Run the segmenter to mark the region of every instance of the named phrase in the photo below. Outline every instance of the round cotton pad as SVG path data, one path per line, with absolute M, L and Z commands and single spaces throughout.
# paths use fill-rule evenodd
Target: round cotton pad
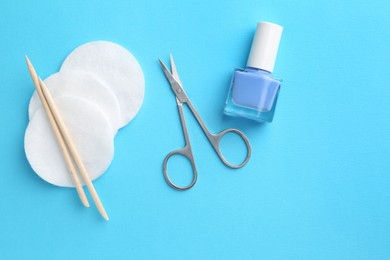
M 93 74 L 112 90 L 118 100 L 121 111 L 121 128 L 130 122 L 138 112 L 142 104 L 144 96 L 144 77 L 140 66 L 132 54 L 120 45 L 111 42 L 103 41 L 97 41 L 84 44 L 75 49 L 65 60 L 62 65 L 60 72 L 72 70 L 77 70 L 86 71 Z
M 61 72 L 53 74 L 46 79 L 44 81 L 52 96 L 54 101 L 64 96 L 72 96 L 86 99 L 101 108 L 109 120 L 113 128 L 114 134 L 120 126 L 121 118 L 119 104 L 113 92 L 98 79 L 91 74 L 85 72 L 75 71 L 61 71 Z M 36 91 L 35 91 L 30 101 L 29 108 L 29 118 L 31 119 L 36 110 L 42 106 Z
M 76 148 L 92 180 L 96 179 L 103 174 L 111 162 L 114 154 L 113 133 L 112 128 L 108 120 L 100 109 L 92 103 L 82 99 L 73 97 L 63 97 L 56 100 L 56 104 Z M 35 113 L 28 126 L 25 135 L 25 152 L 28 160 L 32 168 L 41 178 L 50 183 L 58 186 L 69 187 L 75 187 L 71 178 L 59 147 L 45 112 L 43 108 L 39 108 Z

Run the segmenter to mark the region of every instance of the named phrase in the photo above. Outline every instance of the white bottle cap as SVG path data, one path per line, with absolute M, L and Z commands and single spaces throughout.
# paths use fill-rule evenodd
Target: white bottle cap
M 283 27 L 279 25 L 267 22 L 259 22 L 254 36 L 252 44 L 251 49 L 247 63 L 247 67 L 252 67 L 265 70 L 271 72 L 273 72 L 275 62 L 278 50 L 279 44 L 283 29 Z

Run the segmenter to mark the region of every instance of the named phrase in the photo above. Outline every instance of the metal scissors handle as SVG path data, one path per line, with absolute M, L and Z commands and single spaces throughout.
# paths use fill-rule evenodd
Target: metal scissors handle
M 186 190 L 191 188 L 196 183 L 197 179 L 197 171 L 195 162 L 190 141 L 187 128 L 186 125 L 185 116 L 184 118 L 183 104 L 177 99 L 176 99 L 178 107 L 178 109 L 181 121 L 183 133 L 185 140 L 185 146 L 181 149 L 175 150 L 171 152 L 165 157 L 163 165 L 163 170 L 164 176 L 168 184 L 173 188 L 179 190 Z M 179 155 L 183 156 L 189 160 L 191 165 L 192 169 L 193 178 L 190 184 L 186 186 L 179 186 L 172 182 L 167 171 L 167 165 L 169 158 L 175 155 Z
M 163 62 L 159 60 L 163 70 L 171 86 L 172 91 L 175 93 L 184 136 L 186 144 L 185 144 L 184 148 L 173 151 L 165 157 L 163 167 L 164 176 L 168 184 L 172 187 L 179 190 L 185 190 L 190 188 L 197 182 L 197 171 L 188 134 L 186 123 L 183 110 L 183 104 L 187 104 L 190 110 L 193 114 L 222 162 L 227 166 L 231 168 L 241 168 L 248 162 L 251 156 L 251 148 L 247 137 L 240 131 L 233 128 L 229 128 L 222 131 L 220 133 L 214 134 L 210 132 L 186 94 L 182 87 L 172 55 L 170 57 L 172 72 L 172 74 L 168 69 Z M 237 165 L 234 165 L 228 162 L 223 155 L 220 149 L 220 143 L 223 136 L 228 133 L 234 133 L 239 135 L 245 143 L 247 150 L 247 155 L 243 162 Z M 174 155 L 181 155 L 187 158 L 191 164 L 193 172 L 193 181 L 187 186 L 180 186 L 173 183 L 170 178 L 167 171 L 167 165 L 169 158 Z
M 230 128 L 224 130 L 216 134 L 211 133 L 208 129 L 196 110 L 190 101 L 188 100 L 186 103 L 197 120 L 197 121 L 203 130 L 212 146 L 223 163 L 227 166 L 235 169 L 243 167 L 249 160 L 251 156 L 251 149 L 249 141 L 245 135 L 239 130 L 238 129 Z M 221 151 L 220 147 L 220 143 L 224 135 L 228 134 L 226 133 L 234 133 L 239 135 L 243 140 L 245 144 L 247 149 L 247 153 L 246 157 L 243 162 L 237 165 L 232 164 L 226 160 Z

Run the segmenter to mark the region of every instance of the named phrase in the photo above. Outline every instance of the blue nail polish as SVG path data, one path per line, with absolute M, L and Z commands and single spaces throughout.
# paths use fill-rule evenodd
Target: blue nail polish
M 276 24 L 265 22 L 259 22 L 256 30 L 246 68 L 244 69 L 235 69 L 224 110 L 227 115 L 243 117 L 255 120 L 261 122 L 272 122 L 281 84 L 281 80 L 274 77 L 272 74 L 283 28 Z

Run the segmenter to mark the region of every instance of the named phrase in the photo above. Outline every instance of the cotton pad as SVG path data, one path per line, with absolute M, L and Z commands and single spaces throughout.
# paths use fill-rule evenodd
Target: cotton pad
M 61 66 L 60 73 L 67 71 L 86 71 L 92 74 L 98 78 L 113 91 L 118 101 L 121 112 L 121 117 L 120 126 L 122 127 L 131 121 L 138 112 L 142 104 L 144 96 L 144 77 L 140 66 L 132 54 L 120 45 L 111 42 L 103 41 L 97 41 L 84 44 L 75 49 L 65 60 Z
M 68 70 L 70 71 L 63 71 L 53 74 L 43 81 L 44 82 L 51 94 L 55 102 L 59 98 L 65 96 L 72 96 L 86 99 L 99 107 L 105 114 L 112 126 L 114 133 L 115 134 L 120 125 L 121 119 L 119 103 L 111 90 L 92 74 L 84 72 Z M 29 118 L 31 119 L 36 110 L 43 106 L 35 90 L 30 102 L 29 107 Z
M 111 124 L 102 111 L 94 104 L 84 99 L 73 97 L 62 97 L 56 99 L 56 105 L 78 152 L 89 174 L 91 180 L 94 180 L 103 174 L 110 164 L 113 158 L 114 153 L 113 132 Z M 50 183 L 58 186 L 71 187 L 75 186 L 71 178 L 54 134 L 52 130 L 46 114 L 42 107 L 37 109 L 30 121 L 25 134 L 25 152 L 28 160 L 32 168 L 41 178 Z

